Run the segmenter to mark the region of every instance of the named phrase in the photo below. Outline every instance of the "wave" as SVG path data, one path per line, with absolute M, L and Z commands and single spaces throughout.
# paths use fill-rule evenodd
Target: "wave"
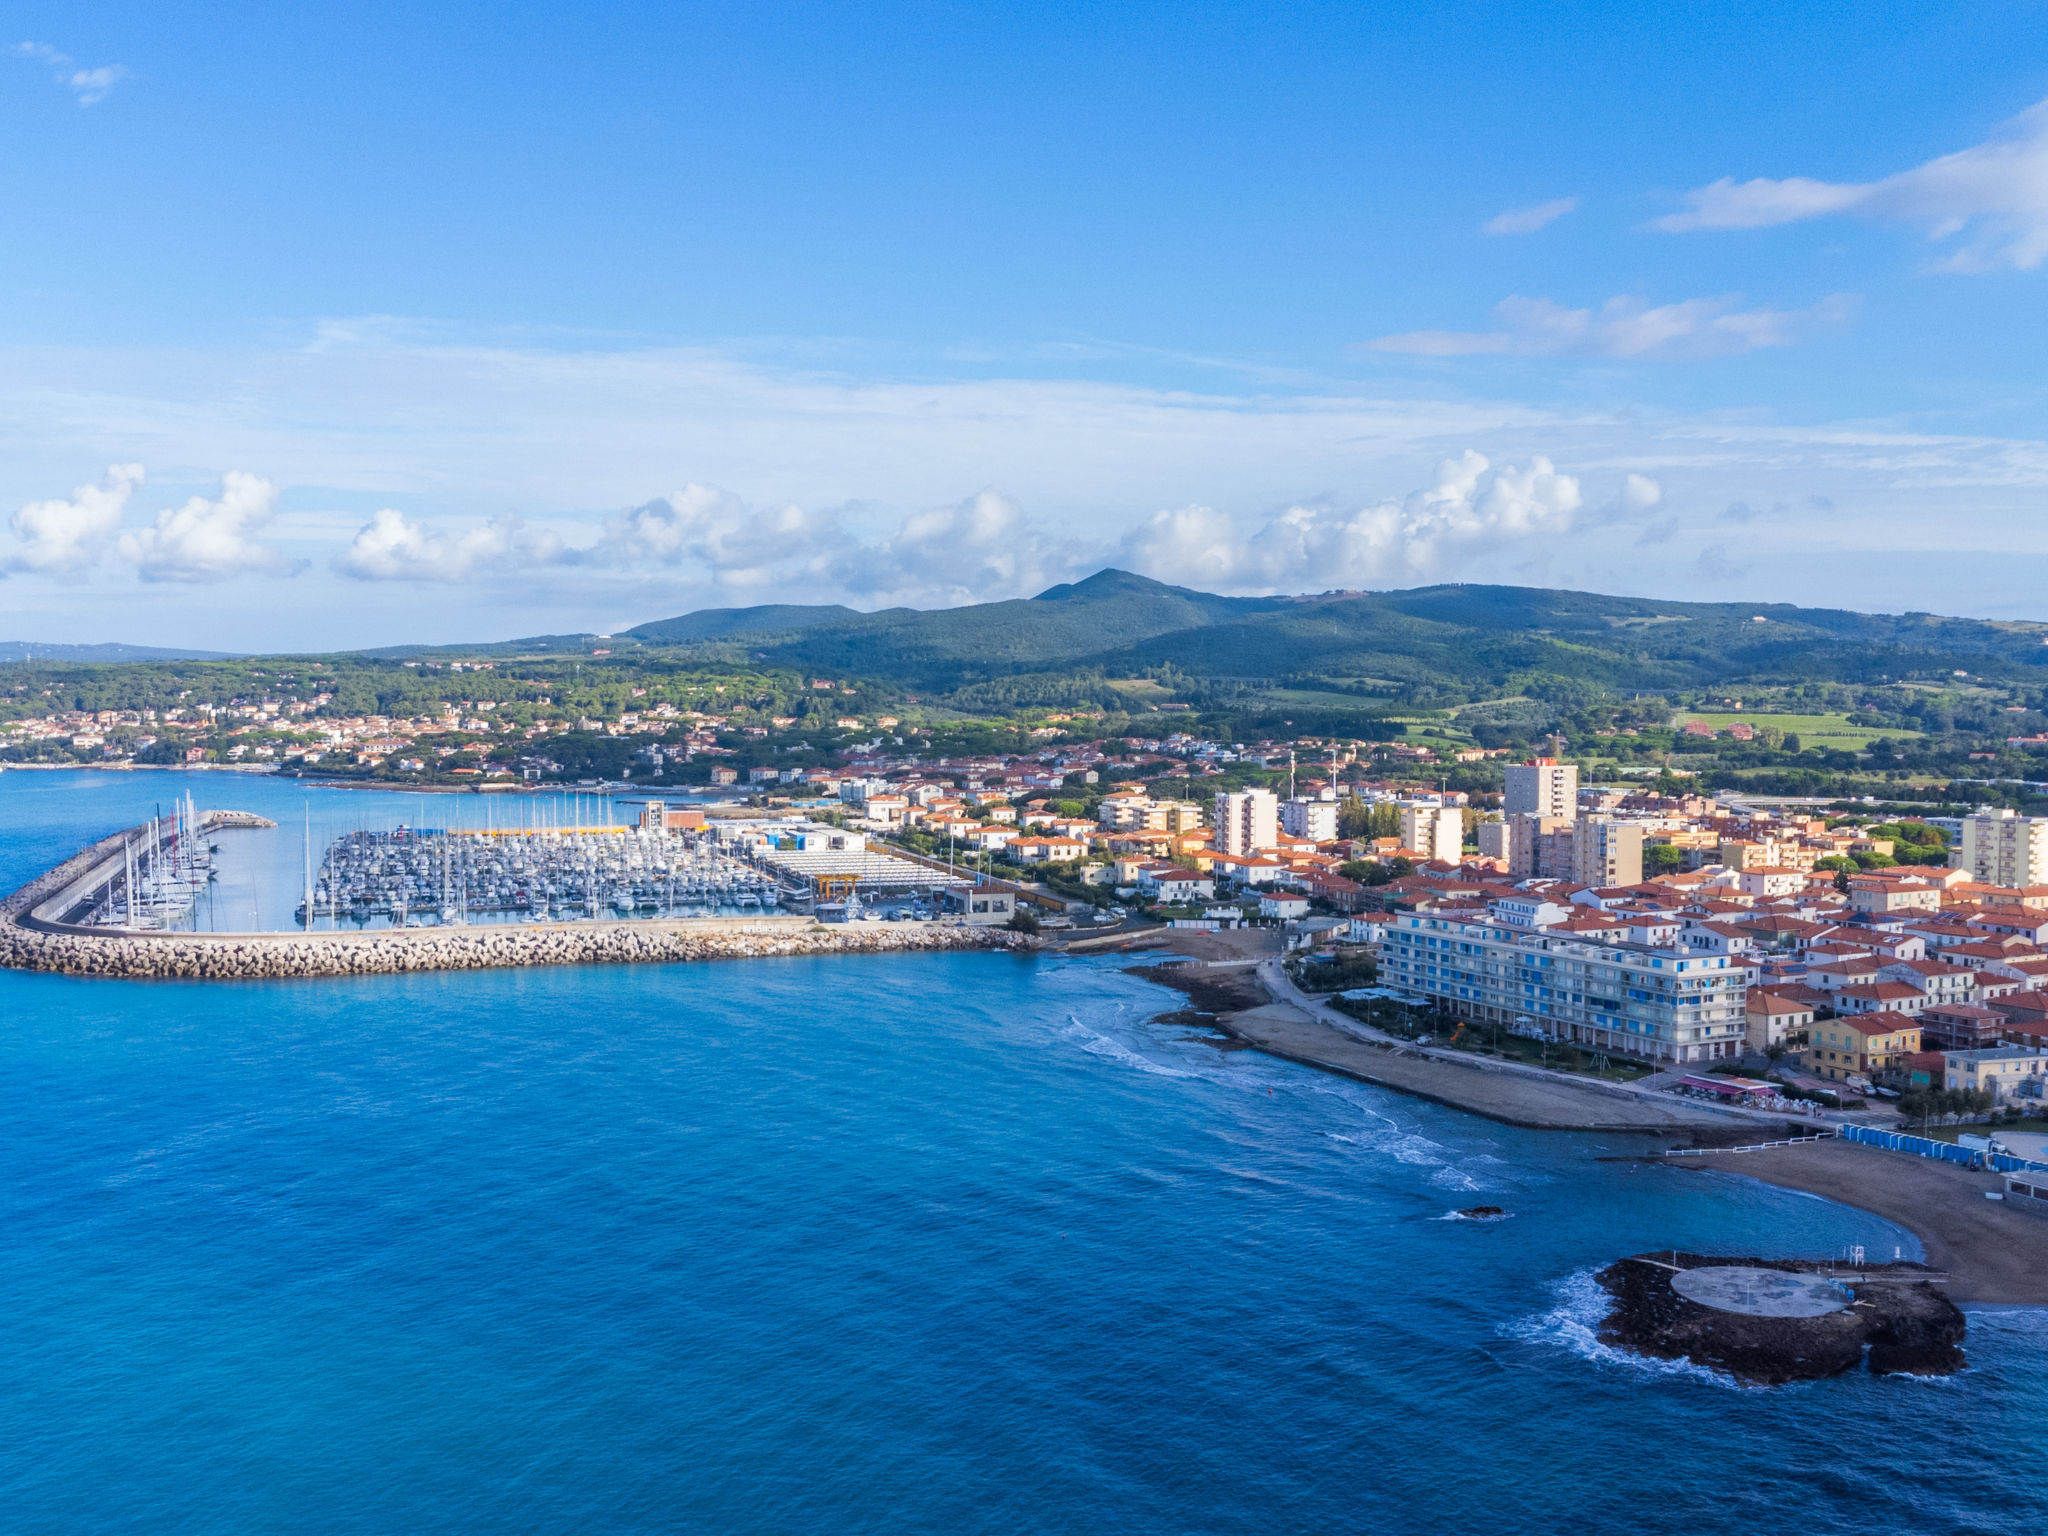
M 1572 1272 L 1552 1287 L 1557 1303 L 1551 1309 L 1503 1324 L 1502 1334 L 1528 1344 L 1561 1349 L 1587 1362 L 1649 1378 L 1691 1380 L 1736 1391 L 1751 1391 L 1732 1377 L 1686 1360 L 1663 1360 L 1613 1348 L 1599 1340 L 1599 1329 L 1611 1307 L 1611 1297 L 1598 1283 L 1595 1270 L 1588 1268 Z

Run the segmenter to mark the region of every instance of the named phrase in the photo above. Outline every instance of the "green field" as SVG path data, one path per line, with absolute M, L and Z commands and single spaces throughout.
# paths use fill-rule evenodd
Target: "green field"
M 1721 731 L 1736 723 L 1747 723 L 1760 729 L 1767 727 L 1799 736 L 1803 747 L 1823 747 L 1844 750 L 1862 750 L 1871 739 L 1884 736 L 1902 740 L 1916 738 L 1918 733 L 1892 729 L 1874 729 L 1851 725 L 1847 716 L 1840 714 L 1789 714 L 1688 712 L 1675 717 L 1678 727 L 1697 720 Z

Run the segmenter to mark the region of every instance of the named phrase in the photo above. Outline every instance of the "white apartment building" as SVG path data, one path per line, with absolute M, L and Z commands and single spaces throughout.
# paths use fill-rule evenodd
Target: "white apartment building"
M 2012 888 L 2048 884 L 2048 818 L 2022 817 L 2008 809 L 1982 808 L 1962 820 L 1960 843 L 1953 857 L 1956 866 L 1969 870 L 1973 881 Z
M 1280 826 L 1290 835 L 1320 843 L 1336 839 L 1339 807 L 1334 799 L 1310 798 L 1294 798 L 1283 803 L 1280 808 Z
M 1744 967 L 1727 955 L 1694 956 L 1680 949 L 1575 937 L 1517 925 L 1507 903 L 1497 903 L 1485 912 L 1400 914 L 1382 942 L 1387 986 L 1442 1005 L 1455 1017 L 1476 1023 L 1535 1026 L 1550 1038 L 1591 1049 L 1677 1063 L 1708 1061 L 1738 1056 L 1744 1047 L 1746 986 Z
M 1523 814 L 1552 818 L 1573 819 L 1577 816 L 1578 768 L 1573 764 L 1561 764 L 1550 758 L 1536 758 L 1525 764 L 1510 765 L 1505 771 L 1504 813 L 1510 817 Z
M 1400 812 L 1400 836 L 1403 847 L 1421 852 L 1425 858 L 1455 864 L 1462 858 L 1463 834 L 1462 811 L 1456 807 L 1425 804 L 1403 805 Z
M 1217 852 L 1245 856 L 1279 846 L 1278 799 L 1272 792 L 1260 788 L 1232 792 L 1218 792 L 1214 798 L 1215 827 L 1213 845 Z

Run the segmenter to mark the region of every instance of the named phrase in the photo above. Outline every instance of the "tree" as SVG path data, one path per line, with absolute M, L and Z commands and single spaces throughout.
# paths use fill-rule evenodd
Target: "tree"
M 1645 875 L 1675 871 L 1683 867 L 1684 859 L 1683 851 L 1670 843 L 1657 843 L 1646 846 L 1643 850 L 1642 863 Z
M 1790 754 L 1797 754 L 1803 750 L 1801 740 L 1798 734 L 1787 732 L 1782 739 L 1782 750 Z
M 1353 792 L 1339 806 L 1337 830 L 1339 838 L 1354 840 L 1371 836 L 1372 809 Z

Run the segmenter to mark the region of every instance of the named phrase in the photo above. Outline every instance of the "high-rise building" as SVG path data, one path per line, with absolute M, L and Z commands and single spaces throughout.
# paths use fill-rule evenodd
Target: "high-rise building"
M 1280 826 L 1290 835 L 1320 843 L 1336 839 L 1339 807 L 1334 799 L 1297 797 L 1284 802 L 1280 808 Z
M 1957 866 L 1968 870 L 1978 883 L 2010 887 L 2048 885 L 2048 818 L 2019 816 L 2011 810 L 1984 807 L 1962 820 L 1960 841 L 1953 859 Z
M 1278 799 L 1272 792 L 1260 788 L 1232 792 L 1218 792 L 1214 799 L 1215 828 L 1213 845 L 1218 852 L 1242 856 L 1249 856 L 1278 846 Z
M 1525 764 L 1510 765 L 1505 772 L 1504 812 L 1510 817 L 1520 814 L 1569 819 L 1577 816 L 1578 768 L 1573 764 L 1561 764 L 1550 758 L 1536 758 Z
M 1403 805 L 1400 812 L 1400 836 L 1403 847 L 1420 852 L 1428 859 L 1455 864 L 1462 858 L 1463 836 L 1462 811 L 1457 807 L 1432 804 Z
M 1477 848 L 1481 857 L 1505 860 L 1509 857 L 1509 824 L 1501 820 L 1488 820 L 1480 823 L 1476 829 Z
M 1509 874 L 1516 879 L 1539 877 L 1569 877 L 1571 873 L 1571 847 L 1574 822 L 1573 818 L 1543 816 L 1527 813 L 1517 813 L 1507 818 Z
M 1576 820 L 1572 835 L 1572 879 L 1579 883 L 1597 887 L 1632 886 L 1642 882 L 1643 827 L 1637 823 L 1602 817 L 1589 817 Z

